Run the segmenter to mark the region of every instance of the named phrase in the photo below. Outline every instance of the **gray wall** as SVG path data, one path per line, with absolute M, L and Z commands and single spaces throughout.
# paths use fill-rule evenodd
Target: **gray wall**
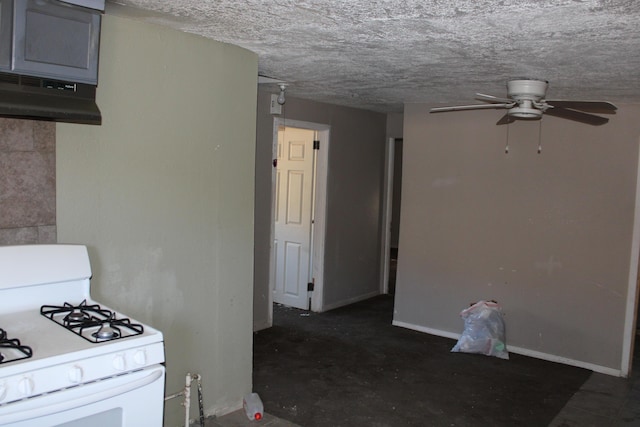
M 509 126 L 510 153 L 505 155 L 506 127 L 494 125 L 500 115 L 494 111 L 483 111 L 430 114 L 428 105 L 405 105 L 402 215 L 394 323 L 447 336 L 455 336 L 462 332 L 463 323 L 458 314 L 472 302 L 482 299 L 495 299 L 504 307 L 508 344 L 511 350 L 567 361 L 613 373 L 621 368 L 623 333 L 630 269 L 637 173 L 640 105 L 623 105 L 608 125 L 594 127 L 552 117 L 544 118 L 541 129 L 542 154 L 537 154 L 539 122 L 517 122 Z
M 324 292 L 324 307 L 335 307 L 379 291 L 381 213 L 386 116 L 379 113 L 297 99 L 288 96 L 281 118 L 331 125 L 328 168 Z M 259 91 L 258 106 L 256 161 L 255 266 L 254 323 L 257 329 L 268 324 L 268 292 L 271 207 L 271 192 L 273 116 L 269 114 L 270 92 L 266 89 Z
M 388 138 L 403 138 L 403 123 L 404 115 L 401 113 L 388 113 L 387 116 L 387 128 L 386 133 Z
M 101 44 L 100 79 L 97 100 L 103 114 L 103 126 L 57 124 L 57 206 L 58 242 L 88 244 L 93 269 L 92 294 L 97 299 L 163 331 L 166 343 L 167 393 L 183 390 L 187 372 L 202 374 L 206 414 L 226 412 L 240 407 L 242 396 L 251 390 L 252 352 L 253 219 L 257 65 L 256 55 L 240 48 L 180 32 L 107 14 L 104 18 Z M 165 425 L 178 426 L 185 417 L 180 398 L 167 402 Z M 193 401 L 191 417 L 197 417 L 197 401 Z

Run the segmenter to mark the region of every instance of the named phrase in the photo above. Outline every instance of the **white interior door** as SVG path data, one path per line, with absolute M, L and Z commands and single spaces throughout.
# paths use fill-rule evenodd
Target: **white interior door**
M 279 127 L 278 133 L 275 208 L 274 256 L 275 268 L 275 280 L 273 284 L 273 301 L 302 309 L 309 309 L 307 285 L 310 280 L 310 261 L 314 168 L 313 153 L 314 130 L 285 127 Z

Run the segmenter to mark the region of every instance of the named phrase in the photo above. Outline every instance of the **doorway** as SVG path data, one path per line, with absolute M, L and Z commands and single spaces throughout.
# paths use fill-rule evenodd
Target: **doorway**
M 315 311 L 322 311 L 322 303 L 327 172 L 329 137 L 329 126 L 320 124 L 287 119 L 274 118 L 273 149 L 274 167 L 272 171 L 272 243 L 270 257 L 270 312 L 274 302 L 293 307 Z

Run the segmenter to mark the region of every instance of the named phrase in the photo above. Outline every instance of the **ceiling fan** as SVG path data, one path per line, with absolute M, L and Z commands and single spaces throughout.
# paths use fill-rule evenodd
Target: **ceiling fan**
M 507 99 L 479 93 L 476 94 L 476 99 L 489 103 L 483 104 L 456 106 L 432 108 L 430 113 L 464 110 L 485 109 L 507 109 L 506 114 L 495 124 L 500 125 L 512 123 L 517 119 L 539 119 L 545 114 L 592 125 L 603 125 L 610 119 L 589 113 L 608 114 L 614 114 L 618 107 L 608 101 L 589 101 L 549 100 L 545 99 L 548 81 L 543 80 L 522 78 L 524 79 L 514 79 L 507 82 Z

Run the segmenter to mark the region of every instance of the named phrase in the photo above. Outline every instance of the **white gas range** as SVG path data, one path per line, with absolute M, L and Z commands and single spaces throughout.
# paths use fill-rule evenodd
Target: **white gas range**
M 25 427 L 78 427 L 82 426 L 105 427 L 161 426 L 163 419 L 165 367 L 163 336 L 161 332 L 127 317 L 92 300 L 90 293 L 91 268 L 86 247 L 79 245 L 25 245 L 0 247 L 0 426 Z

